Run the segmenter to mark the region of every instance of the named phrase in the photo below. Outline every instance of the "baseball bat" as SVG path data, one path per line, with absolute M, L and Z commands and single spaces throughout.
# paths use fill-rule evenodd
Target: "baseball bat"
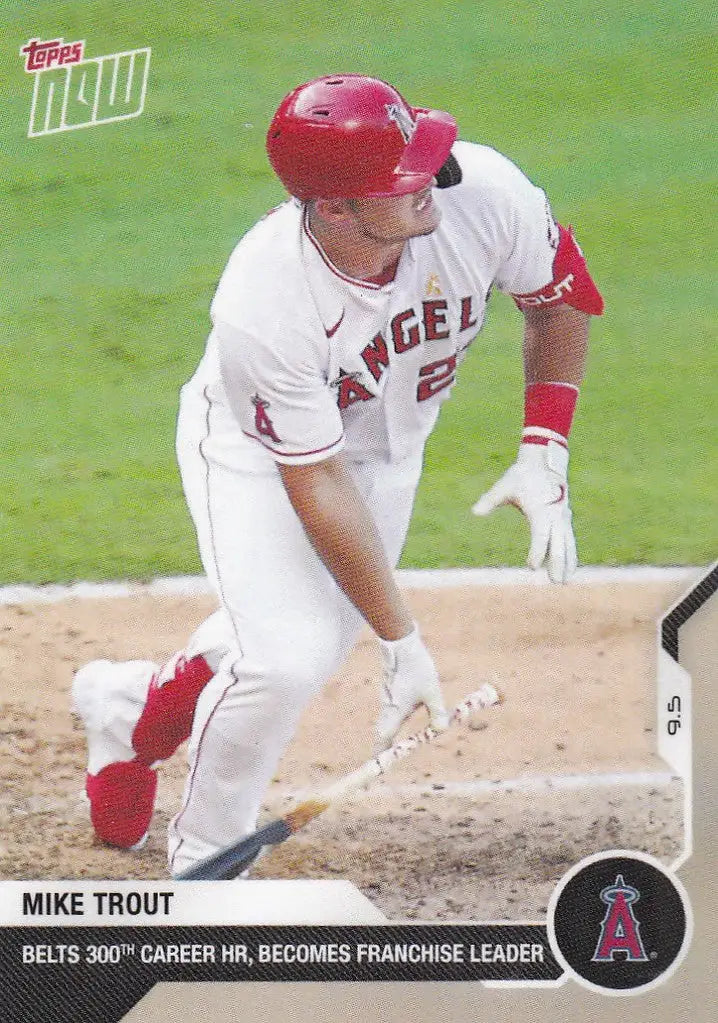
M 284 841 L 322 813 L 328 806 L 377 777 L 388 772 L 394 765 L 422 745 L 433 742 L 444 731 L 438 731 L 430 725 L 421 731 L 397 743 L 364 763 L 357 769 L 328 787 L 318 796 L 303 801 L 283 817 L 272 821 L 248 836 L 203 860 L 176 877 L 177 880 L 226 880 L 234 878 L 248 868 L 264 846 L 278 844 Z M 486 683 L 455 706 L 449 718 L 449 727 L 466 720 L 478 709 L 493 706 L 502 700 L 492 684 Z

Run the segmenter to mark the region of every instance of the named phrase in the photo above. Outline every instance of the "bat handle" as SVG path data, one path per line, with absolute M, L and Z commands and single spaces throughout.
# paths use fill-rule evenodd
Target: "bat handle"
M 264 845 L 277 844 L 283 841 L 291 835 L 292 829 L 286 820 L 280 819 L 271 822 L 242 842 L 242 855 L 238 856 L 237 845 L 223 849 L 176 876 L 175 880 L 229 880 L 235 878 L 244 870 L 249 867 Z

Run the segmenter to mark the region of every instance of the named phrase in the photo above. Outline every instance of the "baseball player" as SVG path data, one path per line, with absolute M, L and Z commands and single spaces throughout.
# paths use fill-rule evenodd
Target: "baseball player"
M 524 317 L 525 415 L 516 461 L 472 508 L 480 516 L 507 502 L 519 507 L 530 524 L 529 566 L 546 566 L 553 582 L 567 582 L 577 565 L 567 479 L 569 433 L 584 366 L 589 318 L 604 307 L 571 231 L 555 223 L 545 194 L 506 158 L 488 147 L 457 140 L 456 121 L 446 112 L 410 106 L 388 83 L 351 73 L 317 79 L 292 90 L 274 114 L 267 136 L 268 159 L 291 197 L 259 221 L 239 242 L 228 262 L 211 305 L 212 330 L 198 370 L 181 391 L 177 451 L 185 495 L 195 524 L 202 561 L 221 605 L 164 667 L 146 661 L 90 663 L 76 674 L 73 705 L 84 720 L 90 753 L 86 786 L 97 836 L 119 847 L 136 847 L 147 834 L 155 798 L 158 766 L 189 736 L 189 773 L 181 807 L 169 826 L 169 869 L 175 875 L 254 829 L 267 785 L 307 703 L 344 661 L 364 620 L 378 636 L 384 666 L 376 747 L 388 747 L 404 720 L 423 704 L 437 729 L 447 724 L 437 670 L 393 577 L 408 528 L 427 439 L 482 323 L 492 287 L 512 294 Z

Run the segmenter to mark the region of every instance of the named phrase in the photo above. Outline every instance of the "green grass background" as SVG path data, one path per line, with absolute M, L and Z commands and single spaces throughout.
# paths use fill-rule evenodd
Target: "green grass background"
M 557 219 L 573 223 L 607 303 L 606 316 L 593 322 L 591 355 L 572 440 L 573 504 L 581 557 L 585 563 L 705 563 L 716 556 L 716 347 L 714 331 L 715 226 L 712 4 L 705 2 L 642 3 L 635 0 L 458 3 L 363 0 L 204 4 L 151 0 L 18 3 L 5 1 L 0 17 L 4 43 L 0 67 L 3 228 L 0 471 L 0 582 L 142 577 L 199 571 L 193 530 L 181 493 L 172 444 L 178 390 L 201 356 L 208 325 L 208 304 L 229 252 L 242 233 L 283 194 L 263 154 L 264 129 L 281 96 L 298 82 L 322 74 L 355 69 L 390 79 L 415 103 L 448 108 L 459 119 L 461 136 L 494 145 L 515 160 L 550 194 Z M 477 521 L 467 509 L 514 457 L 521 417 L 520 317 L 509 300 L 497 295 L 430 446 L 404 563 L 415 566 L 523 564 L 527 548 L 526 527 L 511 509 Z M 88 57 L 150 44 L 152 57 L 145 113 L 133 121 L 27 140 L 32 82 L 17 51 L 30 37 L 85 39 Z

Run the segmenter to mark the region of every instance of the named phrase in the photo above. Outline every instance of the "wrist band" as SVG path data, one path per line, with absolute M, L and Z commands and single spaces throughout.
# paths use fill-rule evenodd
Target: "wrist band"
M 578 396 L 578 386 L 563 382 L 538 382 L 526 386 L 525 397 L 524 428 L 522 434 L 522 443 L 545 444 L 552 440 L 566 447 Z

